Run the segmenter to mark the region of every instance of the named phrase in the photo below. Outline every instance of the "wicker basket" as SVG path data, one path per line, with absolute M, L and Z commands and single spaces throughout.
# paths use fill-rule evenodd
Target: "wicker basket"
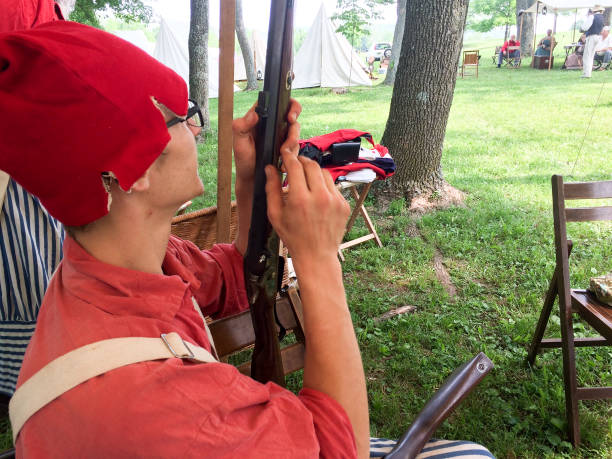
M 201 249 L 210 249 L 217 241 L 217 207 L 210 207 L 201 210 L 184 214 L 173 218 L 171 230 L 172 234 L 183 239 L 191 241 Z M 237 207 L 234 201 L 231 205 L 230 230 L 231 241 L 237 236 Z
M 210 249 L 217 241 L 217 207 L 210 207 L 201 210 L 181 215 L 173 218 L 171 229 L 172 234 L 182 239 L 188 240 L 192 242 L 202 250 Z M 232 202 L 231 206 L 230 229 L 230 234 L 231 240 L 234 240 L 237 234 L 237 209 L 236 202 Z M 285 267 L 283 275 L 282 286 L 288 285 L 289 281 L 287 266 Z M 288 255 L 286 247 L 281 242 L 280 255 L 286 258 Z

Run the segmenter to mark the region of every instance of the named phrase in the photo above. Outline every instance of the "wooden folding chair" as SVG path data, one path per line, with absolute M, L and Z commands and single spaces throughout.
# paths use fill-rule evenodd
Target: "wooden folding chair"
M 476 70 L 471 74 L 478 78 L 479 56 L 479 50 L 463 50 L 463 57 L 461 69 L 461 77 L 463 78 L 467 75 L 466 70 L 470 68 Z
M 520 46 L 508 46 L 507 50 L 507 54 L 503 55 L 503 65 L 509 68 L 513 68 L 515 69 L 520 68 L 521 62 L 522 62 L 522 58 L 519 53 L 519 58 L 514 57 L 510 57 L 511 53 L 518 50 L 520 51 Z
M 496 46 L 494 51 L 494 55 L 492 56 L 492 60 L 494 65 L 497 65 L 499 57 L 499 55 L 501 51 L 501 46 Z
M 575 352 L 575 347 L 598 346 L 612 346 L 612 309 L 597 300 L 594 295 L 584 290 L 571 289 L 569 278 L 569 257 L 572 247 L 572 241 L 567 239 L 566 222 L 576 222 L 612 220 L 612 206 L 606 206 L 579 208 L 565 208 L 565 200 L 612 198 L 612 181 L 576 183 L 564 183 L 561 176 L 553 175 L 552 184 L 556 265 L 528 354 L 528 362 L 533 365 L 538 352 L 542 348 L 562 348 L 566 407 L 570 439 L 575 447 L 580 443 L 580 435 L 578 405 L 578 400 L 607 399 L 612 398 L 612 387 L 577 387 Z M 559 300 L 562 338 L 542 339 L 556 296 Z M 573 314 L 577 314 L 602 336 L 591 338 L 575 338 L 573 334 Z
M 345 235 L 350 231 L 358 217 L 362 217 L 368 231 L 367 235 L 343 242 L 341 244 L 338 251 L 338 255 L 341 261 L 345 261 L 343 250 L 368 241 L 373 239 L 379 248 L 383 246 L 375 227 L 365 207 L 364 203 L 372 186 L 373 182 L 360 184 L 360 183 L 343 181 L 336 185 L 340 190 L 349 190 L 354 200 L 354 206 L 346 226 Z

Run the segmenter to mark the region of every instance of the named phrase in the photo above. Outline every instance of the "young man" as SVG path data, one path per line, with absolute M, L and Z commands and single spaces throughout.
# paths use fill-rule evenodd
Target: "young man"
M 180 204 L 204 191 L 197 173 L 196 127 L 197 107 L 187 111 L 187 88 L 180 77 L 133 46 L 107 33 L 74 23 L 47 24 L 28 31 L 0 35 L 0 165 L 45 205 L 68 229 L 64 259 L 50 283 L 20 375 L 17 389 L 53 360 L 77 348 L 109 338 L 138 336 L 159 337 L 161 333 L 177 332 L 185 341 L 212 350 L 202 315 L 224 316 L 246 308 L 242 264 L 250 218 L 254 157 L 253 129 L 258 119 L 253 109 L 234 123 L 239 234 L 234 245 L 218 245 L 207 253 L 170 235 L 170 221 Z M 307 339 L 303 392 L 298 396 L 273 384 L 262 385 L 223 363 L 194 364 L 178 359 L 158 360 L 125 366 L 86 381 L 42 407 L 26 421 L 16 440 L 17 453 L 29 457 L 300 457 L 321 455 L 329 457 L 367 457 L 369 433 L 365 379 L 343 289 L 341 271 L 336 253 L 350 209 L 327 175 L 312 161 L 297 158 L 300 106 L 294 102 L 288 117 L 292 127 L 281 151 L 291 187 L 286 205 L 281 201 L 279 176 L 268 170 L 269 215 L 273 224 L 290 249 L 301 284 Z
M 17 452 L 21 457 L 217 457 L 221 458 L 368 457 L 369 427 L 364 373 L 345 297 L 337 251 L 350 210 L 329 176 L 314 161 L 297 157 L 300 107 L 294 100 L 288 113 L 289 134 L 280 151 L 288 176 L 288 197 L 282 200 L 280 175 L 271 166 L 266 170 L 269 219 L 290 250 L 300 283 L 307 342 L 302 392 L 297 396 L 273 383 L 263 385 L 240 373 L 233 366 L 217 362 L 197 363 L 178 357 L 142 361 L 106 370 L 37 405 L 21 425 L 14 420 L 50 388 L 35 380 L 75 350 L 117 338 L 148 338 L 158 343 L 160 335 L 178 333 L 180 344 L 208 353 L 215 353 L 203 315 L 219 317 L 247 309 L 242 266 L 250 219 L 254 161 L 254 129 L 258 118 L 253 108 L 233 124 L 239 227 L 235 244 L 219 244 L 209 251 L 200 251 L 192 244 L 170 236 L 170 220 L 182 203 L 204 191 L 197 173 L 197 151 L 194 137 L 201 126 L 199 108 L 187 99 L 187 86 L 179 76 L 130 44 L 103 31 L 73 23 L 58 23 L 0 37 L 0 166 L 36 196 L 68 229 L 63 258 L 44 299 L 35 333 L 27 351 L 11 409 Z M 486 449 L 469 442 L 437 442 L 426 452 L 426 457 L 491 456 Z M 79 374 L 81 366 L 61 366 L 57 373 Z M 84 362 L 86 367 L 104 364 L 107 354 L 98 360 Z M 20 397 L 30 387 L 36 388 L 31 399 Z M 119 354 L 132 352 L 132 347 L 123 343 Z
M 509 40 L 505 41 L 499 53 L 497 67 L 500 68 L 504 57 L 508 57 L 515 60 L 514 65 L 516 65 L 516 59 L 520 58 L 520 41 L 516 40 L 516 35 L 511 35 Z

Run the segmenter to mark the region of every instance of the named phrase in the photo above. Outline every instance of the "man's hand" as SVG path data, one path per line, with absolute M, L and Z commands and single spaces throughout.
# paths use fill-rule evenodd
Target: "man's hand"
M 282 196 L 280 174 L 271 166 L 266 168 L 267 181 L 266 186 L 269 219 L 272 225 L 289 249 L 300 285 L 300 294 L 303 304 L 306 344 L 303 386 L 326 394 L 338 402 L 347 413 L 355 435 L 358 457 L 369 458 L 369 424 L 367 395 L 364 372 L 351 318 L 346 301 L 340 263 L 336 254 L 350 213 L 349 205 L 334 185 L 330 174 L 315 162 L 304 157 L 298 157 L 289 149 L 282 149 L 281 154 L 288 177 L 288 191 L 286 197 Z
M 255 157 L 255 128 L 258 121 L 258 116 L 255 111 L 256 105 L 255 103 L 243 117 L 235 119 L 232 124 L 233 134 L 233 143 L 234 157 L 236 169 L 236 182 L 243 181 L 252 181 L 254 177 Z M 280 149 L 289 148 L 294 149 L 299 148 L 299 130 L 291 129 L 292 125 L 296 124 L 302 109 L 301 105 L 295 99 L 291 99 L 287 120 L 290 126 L 288 137 Z
M 249 110 L 242 118 L 235 119 L 232 124 L 234 157 L 236 172 L 235 192 L 238 210 L 238 232 L 235 243 L 237 248 L 243 255 L 246 251 L 248 240 L 248 235 L 251 219 L 253 186 L 254 188 L 254 171 L 256 159 L 255 142 L 255 128 L 259 118 L 255 111 L 256 103 Z M 302 109 L 300 104 L 296 100 L 291 99 L 287 120 L 289 124 L 289 129 L 287 138 L 281 147 L 281 152 L 285 151 L 296 157 L 299 150 L 299 138 L 300 128 L 297 120 Z
M 330 174 L 313 161 L 304 157 L 297 157 L 290 149 L 280 150 L 288 176 L 288 191 L 286 200 L 282 199 L 279 173 L 270 165 L 266 170 L 267 180 L 266 189 L 268 200 L 268 216 L 272 225 L 288 248 L 296 264 L 309 265 L 311 260 L 316 264 L 326 258 L 336 258 L 338 248 L 344 234 L 345 226 L 350 213 L 349 205 L 334 185 Z

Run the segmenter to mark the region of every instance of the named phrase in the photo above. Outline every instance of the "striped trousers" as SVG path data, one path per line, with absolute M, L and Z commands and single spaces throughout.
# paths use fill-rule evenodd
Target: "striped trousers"
M 451 458 L 468 459 L 474 459 L 495 458 L 485 447 L 473 442 L 465 441 L 454 441 L 431 439 L 416 457 L 416 459 L 447 459 Z M 370 458 L 383 458 L 395 445 L 396 441 L 372 437 L 370 440 Z
M 0 393 L 10 396 L 13 394 L 25 350 L 34 331 L 39 308 L 50 279 L 62 257 L 62 244 L 64 237 L 64 231 L 62 225 L 48 214 L 37 198 L 31 195 L 11 179 L 8 184 L 0 215 L 0 357 Z

